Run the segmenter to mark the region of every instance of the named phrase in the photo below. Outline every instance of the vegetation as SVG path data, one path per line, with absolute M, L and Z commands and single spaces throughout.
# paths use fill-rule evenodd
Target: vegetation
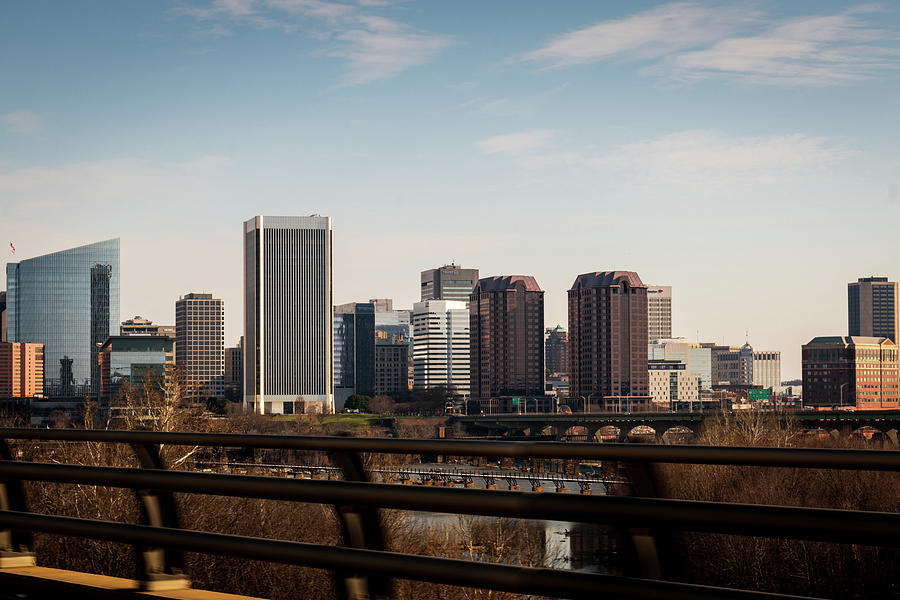
M 900 566 L 900 554 L 897 550 L 840 544 L 705 534 L 682 534 L 685 580 L 707 584 L 828 598 L 897 598 L 898 588 L 894 575 Z M 900 495 L 900 473 L 806 469 L 723 466 L 711 465 L 671 465 L 660 468 L 666 495 L 670 497 L 711 501 L 897 512 Z M 695 442 L 704 445 L 770 446 L 872 447 L 861 440 L 840 440 L 804 435 L 796 428 L 779 425 L 775 419 L 756 413 L 726 417 L 706 428 Z
M 352 394 L 346 401 L 344 405 L 344 409 L 349 410 L 357 410 L 362 413 L 370 412 L 370 404 L 372 400 L 370 396 L 358 394 Z

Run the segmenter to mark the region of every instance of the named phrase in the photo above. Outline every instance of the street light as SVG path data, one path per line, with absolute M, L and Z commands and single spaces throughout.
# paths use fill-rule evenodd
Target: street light
M 844 382 L 846 383 L 841 384 L 839 389 L 840 401 L 840 408 L 843 409 L 843 388 L 848 385 L 849 385 L 849 382 Z

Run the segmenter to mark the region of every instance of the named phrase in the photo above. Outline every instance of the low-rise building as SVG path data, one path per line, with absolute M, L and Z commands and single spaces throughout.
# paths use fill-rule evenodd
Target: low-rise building
M 900 367 L 897 344 L 885 337 L 845 336 L 822 336 L 813 339 L 802 347 L 802 385 L 804 406 L 815 407 L 854 407 L 858 410 L 896 409 L 900 403 Z
M 691 411 L 699 409 L 701 400 L 701 376 L 688 372 L 686 364 L 678 360 L 648 360 L 649 389 L 655 409 L 665 411 Z
M 174 339 L 162 336 L 111 336 L 99 348 L 100 384 L 99 399 L 101 404 L 107 405 L 115 400 L 117 394 L 126 382 L 132 386 L 157 385 L 162 392 L 174 365 Z
M 120 323 L 120 336 L 139 335 L 164 336 L 176 338 L 176 329 L 174 325 L 161 325 L 155 324 L 150 320 L 144 318 L 139 315 Z

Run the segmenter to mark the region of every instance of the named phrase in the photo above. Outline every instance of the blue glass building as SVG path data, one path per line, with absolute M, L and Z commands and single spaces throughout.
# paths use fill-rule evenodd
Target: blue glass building
M 14 342 L 36 342 L 45 344 L 45 394 L 53 396 L 79 396 L 99 386 L 98 347 L 112 334 L 117 333 L 120 318 L 119 305 L 120 244 L 117 238 L 7 264 L 7 318 L 8 340 Z

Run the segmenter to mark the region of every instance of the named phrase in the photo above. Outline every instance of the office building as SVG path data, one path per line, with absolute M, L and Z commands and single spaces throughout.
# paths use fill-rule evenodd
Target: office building
M 439 387 L 447 387 L 459 395 L 470 395 L 470 332 L 469 311 L 465 301 L 428 301 L 413 304 L 413 375 L 414 387 L 420 389 L 429 389 Z
M 97 386 L 99 375 L 97 358 L 99 345 L 119 328 L 119 239 L 112 239 L 50 254 L 7 264 L 7 340 L 11 342 L 31 342 L 44 344 L 44 359 L 45 395 L 84 398 Z
M 166 336 L 111 336 L 100 346 L 98 359 L 100 375 L 99 402 L 104 405 L 125 403 L 123 398 L 116 398 L 125 383 L 136 388 L 151 386 L 148 392 L 158 394 L 160 398 L 165 394 L 167 378 L 171 376 L 172 368 L 174 364 L 174 339 Z
M 724 386 L 762 387 L 777 390 L 781 387 L 781 359 L 779 351 L 769 350 L 755 351 L 749 342 L 740 347 L 708 345 L 712 353 L 714 380 L 715 385 Z
M 226 397 L 234 401 L 243 398 L 243 337 L 241 337 L 235 347 L 225 347 L 225 364 L 224 381 Z
M 188 293 L 175 302 L 176 362 L 190 395 L 196 398 L 224 397 L 224 302 L 208 293 Z
M 655 410 L 666 411 L 692 411 L 701 409 L 701 379 L 699 375 L 688 372 L 686 364 L 678 360 L 648 360 L 649 391 Z
M 648 348 L 648 360 L 676 360 L 686 364 L 685 370 L 689 373 L 700 376 L 702 388 L 708 390 L 712 388 L 713 379 L 712 368 L 712 348 L 707 345 L 689 341 L 685 338 L 671 338 L 667 339 L 654 339 Z
M 44 345 L 37 343 L 24 343 L 0 342 L 0 398 L 30 398 L 44 396 Z
M 3 342 L 7 341 L 7 324 L 6 301 L 6 292 L 2 291 L 0 294 L 0 342 Z
M 543 343 L 544 321 L 544 292 L 532 276 L 513 275 L 481 278 L 475 286 L 470 297 L 470 389 L 472 399 L 508 396 L 539 396 L 544 394 L 544 352 Z
M 129 336 L 133 335 L 144 336 L 164 336 L 174 338 L 176 337 L 176 329 L 174 325 L 161 325 L 153 324 L 153 322 L 138 315 L 121 323 L 119 331 L 119 336 Z
M 384 343 L 377 343 L 375 347 L 375 396 L 384 395 L 394 397 L 408 390 L 409 368 L 409 346 L 405 343 L 398 344 Z
M 392 299 L 388 298 L 373 298 L 368 301 L 375 306 L 375 311 L 379 313 L 384 312 L 389 312 L 393 311 L 393 303 Z
M 548 328 L 545 333 L 545 369 L 552 374 L 568 374 L 568 338 L 566 330 L 559 324 L 554 328 Z
M 370 303 L 348 303 L 334 306 L 333 342 L 334 394 L 335 409 L 340 410 L 351 395 L 358 394 L 372 397 L 375 393 L 375 305 Z
M 859 279 L 854 283 L 848 283 L 848 310 L 849 336 L 884 337 L 896 342 L 900 325 L 898 321 L 898 283 L 889 281 L 887 277 L 868 277 Z
M 299 400 L 305 411 L 313 410 L 312 405 L 324 412 L 334 412 L 333 359 L 332 265 L 332 218 L 314 215 L 307 217 L 255 217 L 244 223 L 244 287 L 245 291 L 244 348 L 244 400 L 249 409 L 259 413 L 291 414 Z
M 647 288 L 641 281 L 637 273 L 628 271 L 606 271 L 579 275 L 568 293 L 569 329 L 569 380 L 570 394 L 588 410 L 598 406 L 601 410 L 645 410 L 650 408 L 649 383 L 647 361 Z
M 897 344 L 885 337 L 851 336 L 822 336 L 813 339 L 802 347 L 802 377 L 803 405 L 810 407 L 854 407 L 859 410 L 897 409 L 900 405 L 900 367 Z
M 657 339 L 668 339 L 672 337 L 672 286 L 657 286 L 647 285 L 647 292 L 648 314 L 648 333 L 650 342 Z
M 479 277 L 479 269 L 465 269 L 453 263 L 442 267 L 421 272 L 421 301 L 437 300 L 460 301 L 467 301 Z

